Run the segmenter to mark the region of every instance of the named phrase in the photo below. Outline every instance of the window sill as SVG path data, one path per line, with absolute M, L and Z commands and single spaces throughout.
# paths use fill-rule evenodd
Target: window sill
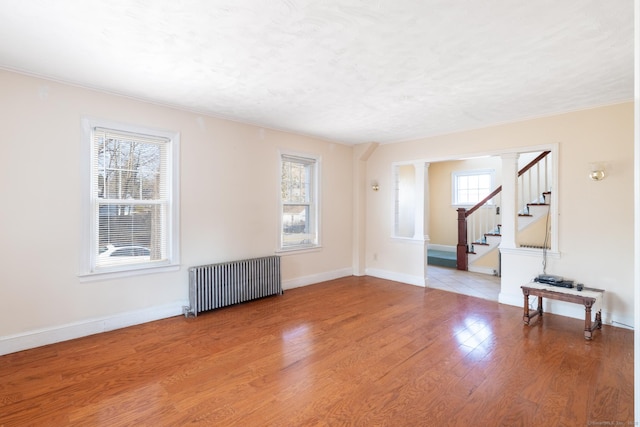
M 179 264 L 167 264 L 160 266 L 142 266 L 134 267 L 124 270 L 116 270 L 87 273 L 78 274 L 81 283 L 117 279 L 145 275 L 177 271 L 181 268 Z
M 288 248 L 281 248 L 275 251 L 276 254 L 282 256 L 301 254 L 303 253 L 318 252 L 322 249 L 322 245 L 316 245 L 312 246 L 304 246 Z

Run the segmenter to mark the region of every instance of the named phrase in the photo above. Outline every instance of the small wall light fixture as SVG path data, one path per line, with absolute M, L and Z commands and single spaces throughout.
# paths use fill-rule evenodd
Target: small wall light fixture
M 379 190 L 379 186 L 378 182 L 374 180 L 373 182 L 372 180 L 371 187 L 373 191 L 377 191 Z
M 589 172 L 588 176 L 591 180 L 596 181 L 600 181 L 604 179 L 606 175 L 606 172 L 604 163 L 598 162 L 592 162 L 589 166 Z

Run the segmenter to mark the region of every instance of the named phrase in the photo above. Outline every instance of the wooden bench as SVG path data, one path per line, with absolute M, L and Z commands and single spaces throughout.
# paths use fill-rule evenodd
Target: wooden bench
M 585 308 L 585 318 L 584 337 L 588 340 L 592 340 L 594 329 L 601 329 L 602 324 L 601 317 L 601 308 L 604 290 L 589 288 L 585 288 L 581 291 L 571 288 L 556 287 L 535 282 L 521 286 L 524 296 L 524 311 L 523 320 L 526 325 L 530 325 L 531 320 L 538 316 L 542 317 L 543 312 L 542 305 L 543 297 L 568 302 L 582 304 Z M 529 307 L 529 296 L 538 296 L 537 310 L 531 313 Z M 595 320 L 592 325 L 592 308 L 595 308 Z

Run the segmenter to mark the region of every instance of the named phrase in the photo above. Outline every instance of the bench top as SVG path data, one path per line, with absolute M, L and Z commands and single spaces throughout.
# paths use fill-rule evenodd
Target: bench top
M 526 289 L 533 295 L 539 294 L 540 296 L 570 302 L 580 303 L 584 304 L 588 300 L 592 300 L 592 309 L 597 312 L 601 310 L 602 303 L 605 290 L 590 288 L 585 288 L 581 291 L 579 291 L 575 288 L 567 288 L 554 286 L 537 282 L 532 282 L 522 286 L 521 287 L 524 293 Z

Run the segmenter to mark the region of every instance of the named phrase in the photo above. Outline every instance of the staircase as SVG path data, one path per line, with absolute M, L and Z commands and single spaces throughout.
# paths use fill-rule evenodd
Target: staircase
M 529 203 L 518 213 L 517 225 L 519 237 L 521 237 L 520 247 L 536 248 L 540 249 L 546 246 L 545 236 L 546 238 L 546 219 L 550 209 L 551 191 L 544 191 L 540 198 Z M 501 236 L 500 231 L 501 225 L 497 224 L 494 228 L 488 231 L 479 239 L 471 243 L 468 254 L 468 270 L 476 272 L 499 275 L 499 264 L 493 268 L 480 265 L 483 258 L 486 258 L 494 253 L 497 258 L 497 250 L 501 241 Z M 539 226 L 533 233 L 526 234 L 527 230 L 539 225 L 544 222 L 542 231 Z
M 456 258 L 457 269 L 466 270 L 492 274 L 500 274 L 499 255 L 497 249 L 501 241 L 500 208 L 500 195 L 502 188 L 498 187 L 484 199 L 470 209 L 458 208 L 458 241 Z M 518 243 L 519 247 L 542 248 L 548 246 L 548 221 L 545 221 L 550 211 L 551 189 L 549 151 L 544 151 L 525 166 L 518 173 L 518 187 L 519 203 L 522 207 L 518 213 L 517 228 Z

